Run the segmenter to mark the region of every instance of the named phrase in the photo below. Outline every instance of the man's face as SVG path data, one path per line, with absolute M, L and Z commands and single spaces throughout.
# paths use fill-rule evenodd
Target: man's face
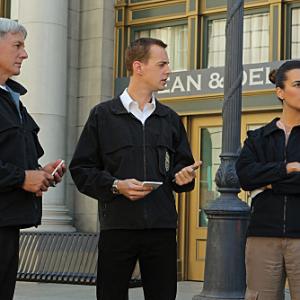
M 0 40 L 0 75 L 1 79 L 5 79 L 5 81 L 10 77 L 14 75 L 19 75 L 21 67 L 23 60 L 28 57 L 27 53 L 24 48 L 25 47 L 24 42 L 24 36 L 21 32 L 13 33 L 9 32 L 3 36 Z
M 152 91 L 157 91 L 162 90 L 165 88 L 170 72 L 169 61 L 167 53 L 165 49 L 157 45 L 152 45 L 150 49 L 150 54 L 149 58 L 147 62 L 141 63 L 142 79 L 145 85 Z

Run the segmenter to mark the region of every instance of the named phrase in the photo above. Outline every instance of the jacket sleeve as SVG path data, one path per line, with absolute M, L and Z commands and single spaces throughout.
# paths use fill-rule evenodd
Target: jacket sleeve
M 104 167 L 98 137 L 98 133 L 101 129 L 99 126 L 95 107 L 91 112 L 86 124 L 85 125 L 79 140 L 69 167 L 71 175 L 79 191 L 84 194 L 96 199 L 107 202 L 111 200 L 113 196 L 111 191 L 111 187 L 115 178 L 108 172 L 104 170 Z
M 236 171 L 242 188 L 247 191 L 250 191 L 267 186 L 269 184 L 273 184 L 287 177 L 286 168 L 286 163 L 282 161 L 276 162 L 269 162 L 265 163 L 259 162 L 253 140 L 249 135 L 245 142 L 238 159 L 236 163 Z
M 295 172 L 288 174 L 286 178 L 272 184 L 272 189 L 275 194 L 300 194 L 300 172 Z
M 21 187 L 25 179 L 25 171 L 22 169 L 10 163 L 6 163 L 0 160 L 0 192 L 8 192 L 14 189 L 19 188 Z
M 178 139 L 177 139 L 175 147 L 174 162 L 172 176 L 172 187 L 174 191 L 178 193 L 185 192 L 193 190 L 195 182 L 195 180 L 185 185 L 180 186 L 176 184 L 173 180 L 175 178 L 175 174 L 183 168 L 187 166 L 191 165 L 195 162 L 194 161 L 190 148 L 185 129 L 180 119 L 179 120 Z

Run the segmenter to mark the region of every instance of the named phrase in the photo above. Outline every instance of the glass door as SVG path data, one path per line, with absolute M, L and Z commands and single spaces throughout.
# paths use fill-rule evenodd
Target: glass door
M 218 197 L 217 187 L 215 183 L 215 175 L 220 163 L 221 146 L 222 138 L 222 120 L 220 116 L 201 116 L 199 117 L 194 117 L 191 122 L 191 145 L 194 157 L 198 159 L 202 160 L 202 165 L 198 172 L 194 190 L 190 194 L 188 205 L 188 236 L 187 240 L 188 246 L 187 273 L 188 280 L 204 280 L 204 273 L 206 249 L 207 227 L 207 217 L 203 209 L 208 203 Z M 241 129 L 241 144 L 245 140 L 247 131 L 255 129 L 267 123 L 280 114 L 277 112 L 264 112 L 262 113 L 249 113 L 242 116 Z M 245 191 L 241 191 L 239 197 L 250 204 L 250 199 Z
M 199 159 L 203 161 L 196 177 L 201 180 L 196 180 L 195 187 L 190 196 L 189 207 L 189 236 L 188 241 L 189 245 L 188 258 L 188 280 L 203 280 L 204 276 L 204 267 L 206 246 L 207 228 L 207 217 L 203 209 L 209 201 L 215 199 L 218 195 L 214 178 L 215 174 L 220 163 L 219 156 L 221 152 L 222 130 L 222 122 L 221 117 L 201 117 L 193 119 L 191 125 L 192 130 L 191 135 L 191 145 L 195 159 Z

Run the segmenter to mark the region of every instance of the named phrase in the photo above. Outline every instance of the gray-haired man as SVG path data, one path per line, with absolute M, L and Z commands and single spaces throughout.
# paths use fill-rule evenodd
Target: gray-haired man
M 41 196 L 53 184 L 60 181 L 65 171 L 65 165 L 59 168 L 53 177 L 51 173 L 61 160 L 50 163 L 43 167 L 39 167 L 38 160 L 44 153 L 39 143 L 37 135 L 39 128 L 18 97 L 26 93 L 26 89 L 15 81 L 11 80 L 11 76 L 19 75 L 23 60 L 28 57 L 24 43 L 27 33 L 23 26 L 10 19 L 0 18 L 0 300 L 7 300 L 13 299 L 18 263 L 19 239 L 19 229 L 39 225 L 41 221 L 42 206 Z

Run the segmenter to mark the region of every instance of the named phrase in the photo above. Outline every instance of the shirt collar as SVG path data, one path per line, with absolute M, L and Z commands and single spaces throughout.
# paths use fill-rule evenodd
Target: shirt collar
M 4 85 L 0 85 L 0 88 L 7 91 L 7 87 Z
M 123 105 L 128 112 L 130 112 L 130 108 L 132 104 L 133 103 L 137 103 L 136 101 L 131 98 L 128 92 L 128 91 L 127 87 L 120 96 L 121 101 Z M 156 100 L 154 94 L 152 94 L 152 98 L 150 103 L 148 104 L 152 105 L 153 109 L 157 108 L 156 107 Z
M 112 113 L 119 115 L 124 114 L 128 114 L 128 112 L 125 108 L 121 100 L 120 96 L 116 96 L 118 97 L 111 99 L 113 100 L 110 104 L 110 109 Z M 166 116 L 169 112 L 170 109 L 166 106 L 162 104 L 156 99 L 156 107 L 153 113 L 161 117 Z

